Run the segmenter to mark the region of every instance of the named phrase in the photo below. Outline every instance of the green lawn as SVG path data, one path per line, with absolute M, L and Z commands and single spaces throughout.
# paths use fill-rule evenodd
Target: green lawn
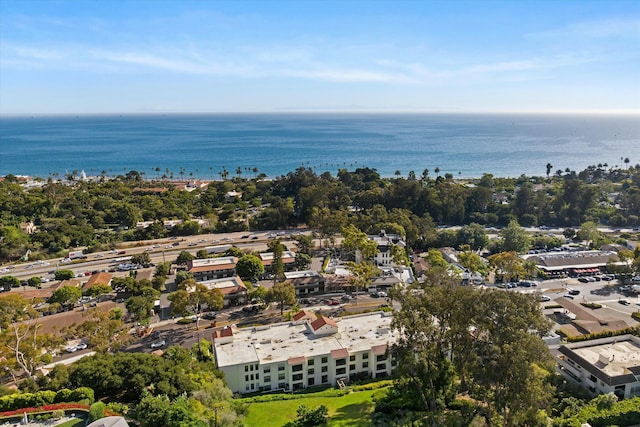
M 281 427 L 296 419 L 296 411 L 299 405 L 303 404 L 312 409 L 324 404 L 329 409 L 329 427 L 369 427 L 369 416 L 375 407 L 371 396 L 382 389 L 352 392 L 343 396 L 336 397 L 318 396 L 319 393 L 301 394 L 297 399 L 250 403 L 248 415 L 245 421 L 246 427 Z
M 72 419 L 61 424 L 54 426 L 57 427 L 82 427 L 86 424 L 84 419 Z

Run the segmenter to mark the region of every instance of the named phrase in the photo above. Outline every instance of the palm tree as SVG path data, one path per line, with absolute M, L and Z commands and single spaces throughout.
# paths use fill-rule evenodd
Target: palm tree
M 438 167 L 437 166 L 434 170 L 434 171 L 437 175 L 438 176 L 439 176 L 440 168 Z
M 401 174 L 400 170 L 396 170 L 394 174 L 395 174 L 395 176 L 399 178 L 401 175 Z
M 554 166 L 550 163 L 547 163 L 546 166 L 546 173 L 548 179 L 550 174 L 550 173 L 553 167 Z

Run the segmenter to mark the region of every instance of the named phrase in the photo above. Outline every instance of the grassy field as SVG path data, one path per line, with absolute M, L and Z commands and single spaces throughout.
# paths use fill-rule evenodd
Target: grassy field
M 342 396 L 327 396 L 322 392 L 317 393 L 301 394 L 297 398 L 288 400 L 276 400 L 265 402 L 254 402 L 249 404 L 249 412 L 245 422 L 246 427 L 281 427 L 295 420 L 297 407 L 303 404 L 312 410 L 323 404 L 329 409 L 329 427 L 369 427 L 369 416 L 375 407 L 371 396 L 383 389 L 375 389 L 375 390 L 355 391 Z
M 85 425 L 85 420 L 83 419 L 73 419 L 58 425 L 55 427 L 80 427 Z

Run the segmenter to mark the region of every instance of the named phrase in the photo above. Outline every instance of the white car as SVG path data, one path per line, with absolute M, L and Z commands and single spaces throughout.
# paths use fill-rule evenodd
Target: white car
M 540 301 L 543 302 L 547 302 L 551 300 L 551 298 L 549 296 L 545 295 L 541 295 L 540 297 Z
M 86 343 L 81 343 L 76 346 L 76 350 L 84 350 L 88 348 L 86 347 L 88 347 Z
M 166 343 L 164 339 L 162 340 L 153 342 L 150 346 L 153 349 L 160 348 L 164 346 L 165 346 Z

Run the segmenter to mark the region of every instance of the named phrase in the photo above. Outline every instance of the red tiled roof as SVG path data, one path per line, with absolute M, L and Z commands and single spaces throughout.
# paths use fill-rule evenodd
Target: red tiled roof
M 372 347 L 372 351 L 374 355 L 380 355 L 385 354 L 387 349 L 387 345 L 385 344 L 380 344 L 382 345 L 377 345 Z
M 39 298 L 44 299 L 48 299 L 53 295 L 53 291 L 51 288 L 35 290 L 17 291 L 11 293 L 19 295 L 25 299 L 29 300 L 30 299 Z
M 313 318 L 314 316 L 315 315 L 311 312 L 306 310 L 301 310 L 293 316 L 293 320 L 296 321 L 297 321 L 305 317 L 311 316 L 309 317 Z
M 215 338 L 231 337 L 233 336 L 233 332 L 231 327 L 227 326 L 226 327 L 214 331 L 212 335 L 213 340 L 217 339 Z
M 336 349 L 331 351 L 331 355 L 333 359 L 336 359 L 345 358 L 349 356 L 348 350 L 346 348 L 342 348 L 340 349 Z
M 87 289 L 93 286 L 98 284 L 109 285 L 110 281 L 111 281 L 113 276 L 111 274 L 104 272 L 99 272 L 99 273 L 92 275 L 83 287 L 83 289 Z
M 323 316 L 319 316 L 316 320 L 311 323 L 311 328 L 315 331 L 322 327 L 326 325 L 329 325 L 333 327 L 338 328 L 338 326 L 336 322 L 332 319 Z
M 218 289 L 223 295 L 230 295 L 232 294 L 246 292 L 246 287 L 242 286 L 231 286 L 233 287 L 218 288 Z
M 296 357 L 290 357 L 288 360 L 288 364 L 291 365 L 295 365 L 303 363 L 306 361 L 306 357 L 304 356 L 300 356 Z

